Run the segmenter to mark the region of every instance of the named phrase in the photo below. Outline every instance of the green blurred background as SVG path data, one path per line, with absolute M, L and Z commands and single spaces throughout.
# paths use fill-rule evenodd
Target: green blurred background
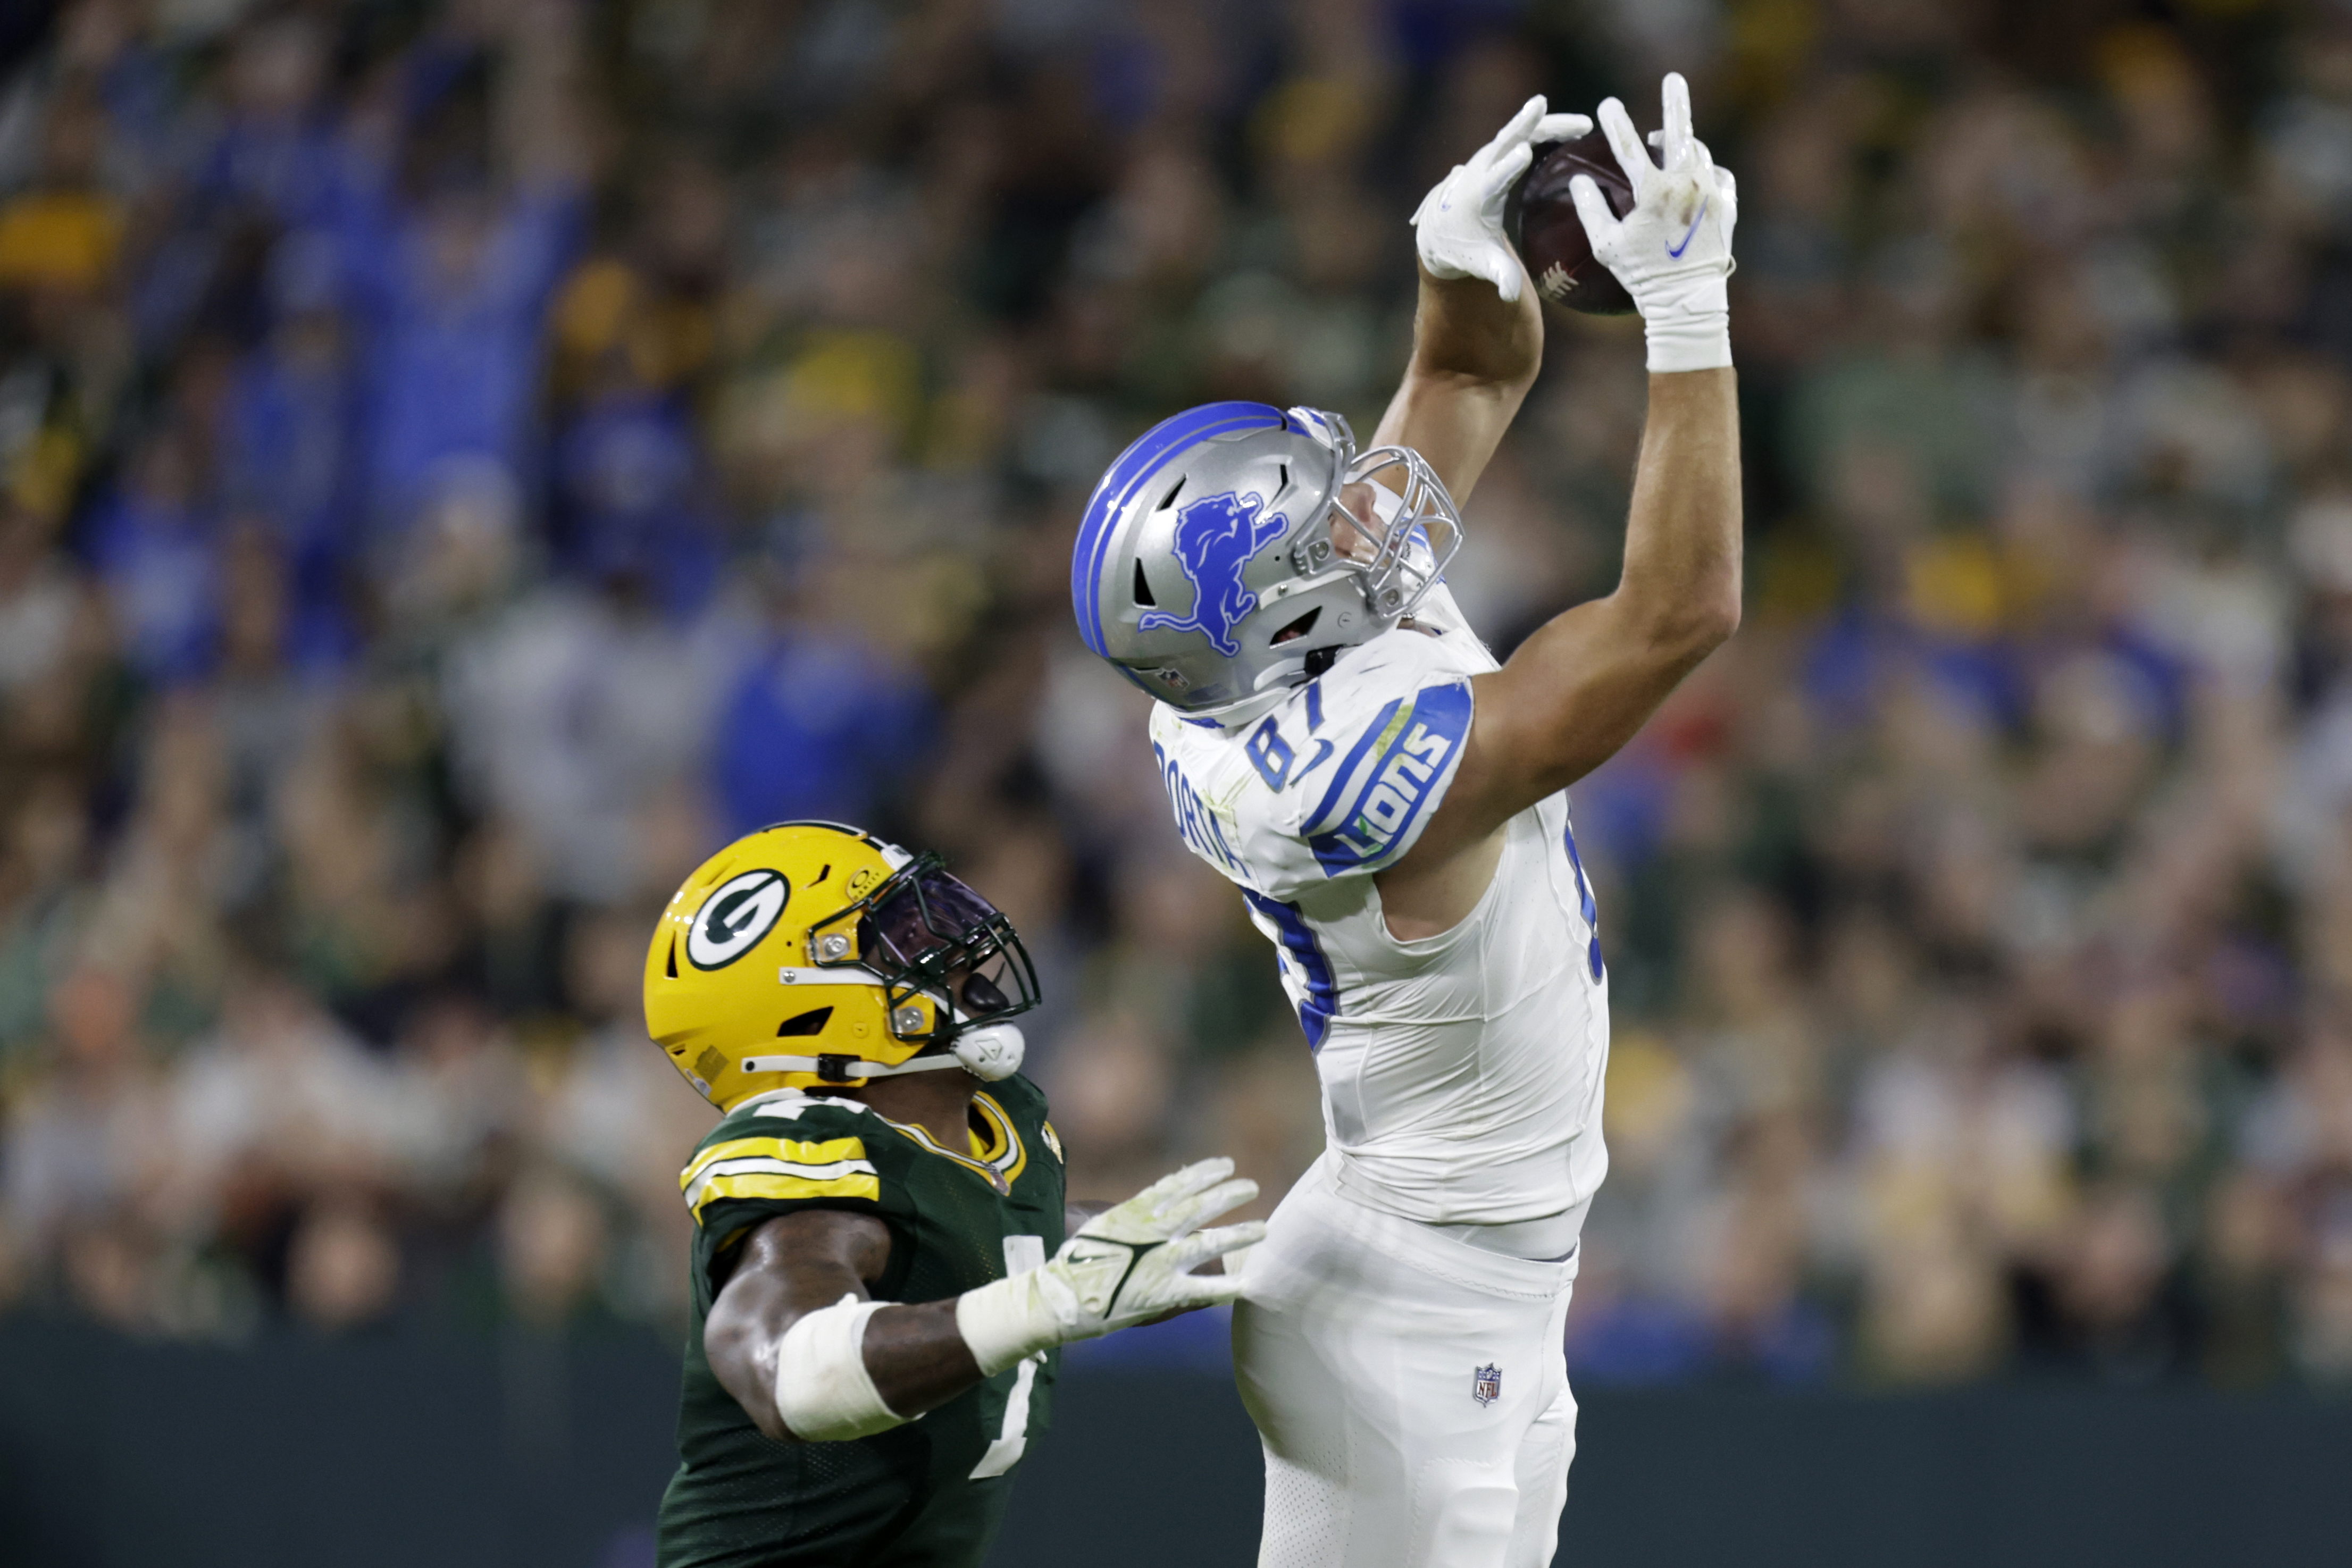
M 1592 1215 L 1568 1348 L 1578 1385 L 1604 1398 L 1826 1398 L 1960 1386 L 1988 1399 L 2273 1397 L 2315 1411 L 2352 1376 L 2352 16 L 2344 0 L 22 0 L 0 16 L 0 1337 L 26 1355 L 299 1357 L 427 1343 L 500 1357 L 675 1344 L 686 1273 L 675 1173 L 709 1114 L 644 1041 L 635 988 L 651 915 L 686 869 L 735 832 L 785 816 L 844 817 L 938 848 L 1020 924 L 1049 991 L 1029 1037 L 1082 1193 L 1111 1196 L 1197 1152 L 1231 1152 L 1276 1195 L 1321 1146 L 1310 1061 L 1237 900 L 1176 845 L 1136 704 L 1070 634 L 1064 563 L 1086 491 L 1131 434 L 1190 401 L 1252 396 L 1376 417 L 1408 341 L 1418 195 L 1535 90 L 1576 110 L 1616 91 L 1647 125 L 1663 69 L 1691 76 L 1702 134 L 1743 183 L 1733 315 L 1748 439 L 1750 603 L 1741 636 L 1573 799 L 1612 977 L 1612 1176 Z M 1543 379 L 1475 500 L 1454 591 L 1498 648 L 1612 580 L 1643 402 L 1638 324 L 1556 317 Z M 1153 1376 L 1214 1363 L 1213 1336 L 1125 1352 Z

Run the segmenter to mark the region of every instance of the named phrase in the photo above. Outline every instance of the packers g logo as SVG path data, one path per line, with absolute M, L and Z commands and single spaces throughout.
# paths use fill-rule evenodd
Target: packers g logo
M 782 915 L 790 889 L 782 873 L 764 869 L 740 873 L 716 889 L 693 917 L 686 946 L 688 958 L 698 968 L 708 970 L 727 967 L 755 946 Z

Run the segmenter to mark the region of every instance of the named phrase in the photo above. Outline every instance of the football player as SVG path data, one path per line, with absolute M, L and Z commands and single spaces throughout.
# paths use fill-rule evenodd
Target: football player
M 1529 1568 L 1551 1560 L 1575 1427 L 1560 1346 L 1582 1218 L 1605 1169 L 1600 1109 L 1608 1038 L 1606 966 L 1564 789 L 1624 745 L 1683 676 L 1735 630 L 1740 609 L 1740 486 L 1727 298 L 1737 189 L 1693 135 L 1686 87 L 1669 75 L 1655 159 L 1615 99 L 1598 116 L 1635 199 L 1621 220 L 1587 176 L 1570 188 L 1594 251 L 1630 291 L 1645 323 L 1650 402 L 1616 590 L 1549 621 L 1498 668 L 1443 585 L 1467 497 L 1538 373 L 1543 333 L 1534 291 L 1500 225 L 1507 193 L 1538 143 L 1587 134 L 1591 121 L 1533 100 L 1415 213 L 1421 291 L 1411 362 L 1368 451 L 1336 414 L 1236 402 L 1197 408 L 1155 426 L 1114 463 L 1090 500 L 1076 546 L 1072 592 L 1085 641 L 1157 701 L 1150 735 L 1184 843 L 1236 884 L 1276 955 L 1319 1071 L 1328 1151 L 1276 1211 L 1268 1240 L 1249 1253 L 1233 1331 L 1239 1383 L 1264 1440 L 1267 1483 L 1260 1563 L 1288 1568 Z
M 662 1568 L 977 1568 L 996 1529 L 1028 1440 L 1045 1427 L 1060 1344 L 1234 1298 L 1239 1281 L 1192 1271 L 1264 1236 L 1258 1224 L 1198 1228 L 1256 1194 L 1222 1158 L 1189 1166 L 1106 1212 L 1065 1204 L 1063 1155 L 1040 1091 L 1019 1074 L 1024 1043 L 1012 1018 L 1036 1001 L 1034 972 L 1011 922 L 940 864 L 837 824 L 784 823 L 738 840 L 691 873 L 667 908 L 648 952 L 644 993 L 649 1031 L 680 1073 L 725 1114 L 684 1167 L 680 1185 L 693 1218 L 692 1311 L 678 1436 L 681 1462 L 660 1508 L 657 1551 Z

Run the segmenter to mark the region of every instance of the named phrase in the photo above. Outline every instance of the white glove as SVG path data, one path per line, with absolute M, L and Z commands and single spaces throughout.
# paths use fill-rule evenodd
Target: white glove
M 1533 96 L 1493 140 L 1429 192 L 1412 219 L 1422 265 L 1434 277 L 1452 280 L 1475 276 L 1493 283 L 1505 302 L 1517 301 L 1526 272 L 1503 231 L 1504 208 L 1511 187 L 1532 160 L 1534 144 L 1574 140 L 1591 131 L 1592 120 L 1580 114 L 1549 114 L 1543 96 Z
M 1190 1269 L 1264 1239 L 1265 1227 L 1254 1221 L 1192 1234 L 1201 1224 L 1253 1199 L 1259 1188 L 1247 1178 L 1229 1180 L 1234 1162 L 1217 1157 L 1184 1167 L 1086 1223 L 1045 1265 L 965 1292 L 957 1301 L 957 1325 L 984 1375 L 991 1375 L 1049 1346 L 1097 1336 L 1175 1312 L 1232 1301 L 1242 1292 L 1242 1281 L 1233 1277 L 1193 1277 Z
M 1716 167 L 1706 146 L 1693 137 L 1688 87 L 1680 73 L 1668 73 L 1663 83 L 1664 129 L 1655 139 L 1661 150 L 1660 164 L 1654 165 L 1623 105 L 1613 97 L 1601 103 L 1599 121 L 1633 191 L 1634 205 L 1622 220 L 1614 216 L 1591 178 L 1580 175 L 1570 182 L 1570 192 L 1594 252 L 1628 290 L 1646 326 L 1648 370 L 1660 373 L 1729 367 L 1727 280 L 1734 265 L 1730 243 L 1737 216 L 1737 184 L 1730 172 Z

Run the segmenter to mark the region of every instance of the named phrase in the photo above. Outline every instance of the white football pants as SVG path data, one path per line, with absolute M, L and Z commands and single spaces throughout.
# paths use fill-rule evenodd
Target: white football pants
M 1248 1288 L 1233 1318 L 1237 1383 L 1264 1443 L 1267 1478 L 1259 1568 L 1542 1568 L 1552 1561 L 1574 1442 L 1576 1406 L 1567 1384 L 1561 1341 L 1576 1261 L 1536 1262 L 1492 1253 L 1343 1197 L 1333 1186 L 1325 1156 L 1285 1199 L 1242 1269 Z

